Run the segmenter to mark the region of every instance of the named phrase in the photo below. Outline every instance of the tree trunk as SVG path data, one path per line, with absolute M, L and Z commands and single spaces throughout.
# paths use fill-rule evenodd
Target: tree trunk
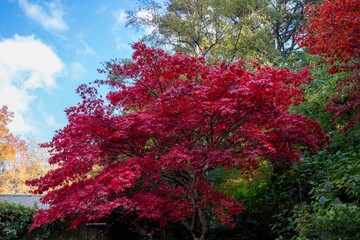
M 209 229 L 208 222 L 208 221 L 205 210 L 202 208 L 198 208 L 199 219 L 201 224 L 201 235 L 199 239 L 200 240 L 205 240 Z

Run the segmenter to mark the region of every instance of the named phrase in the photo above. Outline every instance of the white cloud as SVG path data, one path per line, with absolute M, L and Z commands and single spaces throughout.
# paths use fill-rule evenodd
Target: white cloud
M 97 56 L 97 55 L 94 49 L 88 45 L 85 41 L 81 41 L 81 42 L 83 46 L 82 54 L 86 56 Z
M 125 24 L 127 20 L 127 16 L 128 16 L 126 12 L 122 9 L 118 11 L 116 15 L 116 19 L 117 23 L 118 23 L 122 25 L 124 25 Z
M 63 18 L 64 14 L 63 9 L 61 5 L 58 1 L 54 1 L 49 3 L 44 3 L 44 6 L 39 5 L 34 3 L 31 3 L 27 0 L 18 0 L 19 6 L 24 12 L 26 16 L 43 27 L 45 29 L 48 31 L 57 33 L 60 32 L 66 32 L 69 28 L 67 24 Z
M 150 23 L 152 21 L 154 13 L 152 10 L 148 10 L 142 9 L 136 13 L 136 15 L 140 22 Z M 152 33 L 156 28 L 155 26 L 150 24 L 151 25 L 146 25 L 146 27 L 144 29 L 145 33 L 148 34 Z
M 12 132 L 18 133 L 23 132 L 32 132 L 36 131 L 26 120 L 26 113 L 29 112 L 29 103 L 35 99 L 30 93 L 23 89 L 19 89 L 19 88 L 11 84 L 6 84 L 1 83 L 0 90 L 0 105 L 6 105 L 10 108 L 9 110 L 14 112 L 14 118 L 12 122 L 11 122 L 9 126 Z M 0 71 L 0 77 L 2 74 L 2 68 Z
M 147 20 L 151 21 L 153 18 L 153 14 L 155 13 L 151 10 L 148 10 L 142 9 L 138 11 L 137 10 L 136 16 L 141 19 L 146 20 Z
M 136 12 L 136 21 L 139 26 L 143 29 L 146 34 L 150 34 L 151 33 L 156 29 L 156 25 L 151 24 L 151 22 L 154 16 L 154 11 L 152 10 L 148 10 L 142 9 Z M 115 29 L 116 29 L 121 26 L 122 27 L 126 24 L 128 19 L 128 15 L 125 10 L 121 9 L 114 14 L 116 20 Z
M 75 61 L 71 63 L 69 67 L 69 74 L 71 79 L 75 80 L 79 80 L 86 72 L 86 70 L 82 64 L 76 61 Z
M 10 110 L 14 112 L 14 120 L 9 126 L 13 132 L 17 133 L 35 131 L 34 128 L 27 118 L 30 110 L 30 105 L 36 100 L 35 91 L 41 89 L 49 90 L 56 87 L 56 77 L 63 72 L 64 65 L 54 51 L 47 45 L 33 36 L 21 36 L 15 35 L 13 38 L 0 40 L 0 105 L 7 105 Z
M 55 129 L 57 129 L 61 127 L 61 124 L 60 124 L 56 121 L 54 116 L 50 114 L 46 114 L 44 115 L 45 121 L 46 123 L 51 127 Z

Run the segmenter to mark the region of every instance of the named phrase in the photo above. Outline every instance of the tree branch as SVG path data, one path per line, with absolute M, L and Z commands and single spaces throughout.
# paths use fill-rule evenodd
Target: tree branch
M 243 123 L 245 122 L 247 114 L 245 114 L 245 116 L 239 120 L 235 121 L 232 125 L 221 134 L 222 135 L 218 137 L 218 141 L 221 142 L 229 133 L 237 128 Z

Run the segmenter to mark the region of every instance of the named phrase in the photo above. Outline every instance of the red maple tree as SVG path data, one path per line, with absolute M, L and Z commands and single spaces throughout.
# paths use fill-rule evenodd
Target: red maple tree
M 324 0 L 317 4 L 308 4 L 305 9 L 305 14 L 307 22 L 302 28 L 298 42 L 300 46 L 305 47 L 313 54 L 320 55 L 332 60 L 335 61 L 339 60 L 345 62 L 352 60 L 355 57 L 359 57 L 360 51 L 360 2 L 357 0 Z
M 46 193 L 42 201 L 49 204 L 51 208 L 37 212 L 32 228 L 60 219 L 71 220 L 73 228 L 83 221 L 97 221 L 116 209 L 121 209 L 125 218 L 127 214 L 136 215 L 138 221 L 149 219 L 163 228 L 168 222 L 180 222 L 198 239 L 205 239 L 209 229 L 208 213 L 214 214 L 219 221 L 230 226 L 234 224 L 233 217 L 244 209 L 235 199 L 224 194 L 215 188 L 213 182 L 207 177 L 210 172 L 219 167 L 231 169 L 250 170 L 257 167 L 259 161 L 268 160 L 278 165 L 286 161 L 297 161 L 300 157 L 299 151 L 305 149 L 317 151 L 327 140 L 318 123 L 299 115 L 288 113 L 289 106 L 299 104 L 303 99 L 303 93 L 298 87 L 310 81 L 309 72 L 305 70 L 298 73 L 285 69 L 277 69 L 255 65 L 248 71 L 244 62 L 208 64 L 202 58 L 185 56 L 179 54 L 169 55 L 162 50 L 149 48 L 139 42 L 133 45 L 135 51 L 131 63 L 110 63 L 107 68 L 108 80 L 99 82 L 111 86 L 112 90 L 107 95 L 107 100 L 103 100 L 98 94 L 96 88 L 83 85 L 77 88 L 83 102 L 66 110 L 69 122 L 65 128 L 58 132 L 47 146 L 51 148 L 52 156 L 49 161 L 53 164 L 58 164 L 58 168 L 29 183 L 36 188 L 35 193 Z
M 345 130 L 351 126 L 359 122 L 360 116 L 360 0 L 324 0 L 317 4 L 309 4 L 306 8 L 306 12 L 307 22 L 302 29 L 298 41 L 299 45 L 308 49 L 313 54 L 322 56 L 326 58 L 332 66 L 330 73 L 336 73 L 340 71 L 344 71 L 350 74 L 339 83 L 336 94 L 328 101 L 327 111 L 334 113 L 334 119 L 346 116 L 346 121 Z

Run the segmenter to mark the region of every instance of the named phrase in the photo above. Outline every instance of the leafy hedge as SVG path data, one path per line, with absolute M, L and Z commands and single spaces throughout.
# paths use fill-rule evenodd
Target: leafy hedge
M 36 207 L 26 207 L 22 205 L 3 202 L 0 205 L 0 240 L 26 240 L 30 239 L 35 240 L 42 240 L 49 239 L 51 230 L 51 226 L 45 226 L 41 228 L 37 229 L 29 234 L 28 231 L 32 222 L 34 213 L 39 209 Z
M 7 203 L 0 203 L 0 239 L 15 240 L 24 239 L 29 229 L 32 219 L 33 214 L 35 213 L 37 209 L 35 207 L 31 208 L 20 205 Z
M 360 231 L 359 233 L 360 220 L 360 146 L 355 147 L 349 147 L 346 149 L 340 150 L 332 154 L 328 152 L 321 152 L 316 156 L 309 159 L 308 166 L 313 172 L 313 178 L 311 182 L 313 186 L 310 192 L 311 196 L 311 201 L 305 204 L 300 205 L 294 210 L 295 214 L 296 229 L 299 234 L 297 239 L 322 239 L 327 240 L 334 239 L 360 239 Z M 318 165 L 322 165 L 320 169 Z

